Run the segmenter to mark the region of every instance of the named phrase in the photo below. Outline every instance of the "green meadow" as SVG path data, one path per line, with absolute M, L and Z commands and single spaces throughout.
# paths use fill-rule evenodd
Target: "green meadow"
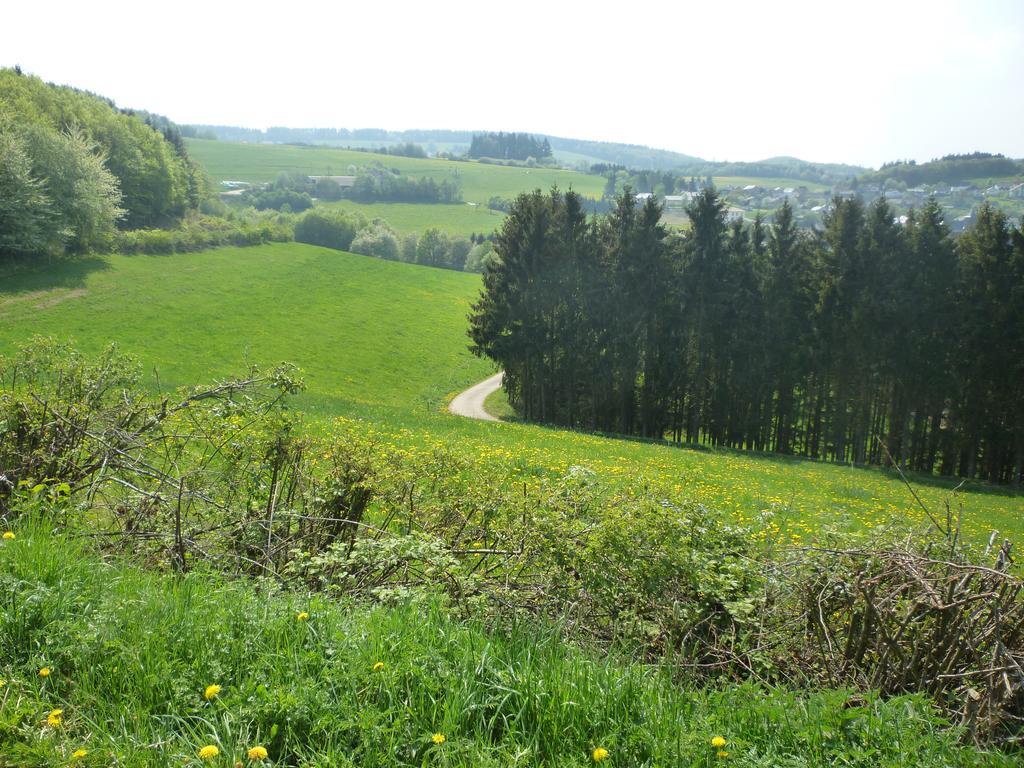
M 331 416 L 358 412 L 369 407 L 417 411 L 438 410 L 447 395 L 485 375 L 489 368 L 465 350 L 465 316 L 480 281 L 479 275 L 416 267 L 290 242 L 254 248 L 226 248 L 184 255 L 95 257 L 58 268 L 57 272 L 20 274 L 4 279 L 0 294 L 0 348 L 9 351 L 28 336 L 38 334 L 73 340 L 84 350 L 97 351 L 112 341 L 141 360 L 153 386 L 188 386 L 243 371 L 246 365 L 293 362 L 303 367 L 309 390 L 300 396 L 299 405 L 310 413 Z
M 271 365 L 287 360 L 301 367 L 308 388 L 294 400 L 315 430 L 334 417 L 367 419 L 395 441 L 425 446 L 443 442 L 466 454 L 476 472 L 509 476 L 509 482 L 536 484 L 577 466 L 590 470 L 598 481 L 614 489 L 640 483 L 655 486 L 671 497 L 695 500 L 723 510 L 755 528 L 762 539 L 784 545 L 803 544 L 828 531 L 876 531 L 889 524 L 925 519 L 899 478 L 882 471 L 729 451 L 689 449 L 571 432 L 526 424 L 477 422 L 448 415 L 444 407 L 451 395 L 490 374 L 493 368 L 467 351 L 466 316 L 480 286 L 479 276 L 379 260 L 301 244 L 276 244 L 252 248 L 229 248 L 171 256 L 104 256 L 65 263 L 44 271 L 7 274 L 0 285 L 0 352 L 9 352 L 34 334 L 74 340 L 82 350 L 95 352 L 114 342 L 141 361 L 150 387 L 190 386 L 240 372 L 248 364 Z M 952 496 L 953 483 L 935 478 L 916 478 L 917 491 L 930 509 L 942 511 L 947 500 L 963 511 L 965 532 L 975 540 L 985 539 L 992 530 L 1018 535 L 1024 530 L 1024 498 L 1007 490 L 972 482 Z
M 486 164 L 476 162 L 410 158 L 315 146 L 307 147 L 302 146 L 236 143 L 194 139 L 187 139 L 188 151 L 207 171 L 214 181 L 235 180 L 257 183 L 272 181 L 282 172 L 298 172 L 313 175 L 344 175 L 352 173 L 354 168 L 377 162 L 413 177 L 430 177 L 438 181 L 455 178 L 461 182 L 464 201 L 486 203 L 491 196 L 512 198 L 520 193 L 538 188 L 547 189 L 555 185 L 562 189 L 572 189 L 587 197 L 600 197 L 606 181 L 601 177 L 562 169 L 511 167 Z
M 349 200 L 320 203 L 324 208 L 336 208 L 360 213 L 368 218 L 382 218 L 400 234 L 421 234 L 429 228 L 435 228 L 454 236 L 467 236 L 473 233 L 487 234 L 500 228 L 506 214 L 489 209 L 484 203 L 466 203 L 446 205 L 429 205 L 405 203 L 361 203 Z

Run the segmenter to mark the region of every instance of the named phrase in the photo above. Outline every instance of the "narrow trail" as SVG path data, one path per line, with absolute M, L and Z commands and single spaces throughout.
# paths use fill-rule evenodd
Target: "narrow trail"
M 484 409 L 484 402 L 489 395 L 501 387 L 504 372 L 500 372 L 476 384 L 459 394 L 450 402 L 448 409 L 452 414 L 487 421 L 500 421 Z

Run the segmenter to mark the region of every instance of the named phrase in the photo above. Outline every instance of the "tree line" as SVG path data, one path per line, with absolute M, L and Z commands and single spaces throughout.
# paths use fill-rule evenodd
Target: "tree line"
M 727 220 L 725 202 L 710 188 L 699 193 L 687 209 L 691 226 L 684 234 L 668 234 L 654 199 L 640 205 L 630 190 L 618 197 L 609 215 L 588 218 L 578 194 L 537 191 L 516 200 L 496 240 L 496 257 L 485 273 L 483 291 L 469 318 L 473 352 L 494 359 L 505 371 L 508 396 L 525 418 L 577 428 L 863 464 L 885 464 L 892 460 L 917 471 L 1020 483 L 1024 458 L 1024 233 L 993 206 L 982 205 L 974 225 L 954 241 L 936 201 L 930 200 L 900 225 L 884 198 L 867 205 L 856 199 L 833 199 L 821 231 L 799 230 L 787 201 L 771 222 Z
M 364 202 L 386 201 L 420 203 L 439 203 L 450 204 L 462 201 L 461 183 L 457 178 L 437 180 L 430 177 L 412 178 L 379 166 L 369 166 L 360 170 L 348 195 L 352 199 Z
M 662 195 L 672 195 L 683 192 L 696 192 L 713 184 L 713 179 L 710 175 L 701 177 L 691 176 L 670 171 L 631 170 L 616 166 L 602 166 L 599 174 L 606 178 L 604 198 L 614 198 L 628 188 L 640 193 L 650 193 Z M 598 173 L 592 166 L 591 172 Z
M 352 187 L 342 187 L 335 180 L 325 177 L 315 178 L 302 173 L 280 172 L 274 182 L 246 190 L 240 197 L 240 202 L 260 210 L 270 209 L 301 212 L 313 206 L 314 199 L 333 201 L 347 198 L 367 203 L 381 201 L 396 202 L 453 204 L 462 201 L 461 183 L 458 178 L 436 180 L 429 177 L 413 178 L 376 164 L 357 169 Z
M 988 178 L 1020 175 L 1024 170 L 1024 165 L 1002 155 L 982 152 L 976 152 L 967 154 L 952 154 L 920 164 L 913 160 L 897 161 L 883 164 L 878 171 L 866 174 L 859 178 L 861 182 L 894 180 L 913 186 L 922 184 L 955 183 Z
M 546 138 L 538 139 L 527 133 L 509 133 L 499 132 L 493 133 L 474 134 L 467 155 L 471 158 L 490 158 L 525 161 L 531 158 L 538 160 L 552 156 L 550 142 Z
M 411 232 L 401 236 L 385 220 L 378 218 L 370 220 L 358 212 L 315 208 L 306 213 L 295 222 L 294 239 L 300 242 L 354 252 L 379 258 L 461 271 L 480 272 L 495 258 L 493 236 L 471 234 L 470 239 L 450 235 L 436 228 L 429 228 L 419 235 Z

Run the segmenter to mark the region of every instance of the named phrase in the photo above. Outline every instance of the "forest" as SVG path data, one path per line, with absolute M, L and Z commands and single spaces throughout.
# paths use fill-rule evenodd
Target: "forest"
M 106 99 L 73 88 L 52 86 L 17 69 L 1 69 L 0 74 L 0 257 L 32 253 L 62 254 L 109 248 L 118 230 L 173 225 L 190 209 L 196 209 L 207 194 L 206 175 L 188 158 L 180 134 L 173 125 L 116 108 Z
M 661 223 L 661 208 L 652 199 L 641 205 L 630 191 L 620 196 L 609 215 L 588 219 L 581 199 L 574 192 L 520 195 L 496 239 L 497 260 L 484 276 L 484 287 L 471 315 L 472 350 L 502 366 L 511 401 L 528 420 L 676 442 L 766 451 L 853 464 L 899 464 L 915 470 L 1020 484 L 1024 457 L 1024 236 L 998 209 L 983 205 L 973 226 L 954 241 L 933 199 L 900 226 L 884 198 L 867 205 L 856 199 L 834 199 L 821 232 L 796 229 L 788 201 L 777 211 L 774 223 L 727 221 L 725 206 L 715 189 L 704 189 L 687 208 L 691 229 L 671 235 Z
M 858 180 L 864 182 L 894 180 L 912 186 L 924 184 L 951 183 L 961 183 L 976 179 L 993 178 L 1019 175 L 1024 167 L 1020 163 L 1002 155 L 983 152 L 975 152 L 967 154 L 951 154 L 920 164 L 912 160 L 884 163 L 879 170 L 865 174 Z
M 552 156 L 551 145 L 547 139 L 538 139 L 528 134 L 522 133 L 509 133 L 499 132 L 495 133 L 474 134 L 467 155 L 471 158 L 490 158 L 525 161 L 531 158 L 538 160 Z

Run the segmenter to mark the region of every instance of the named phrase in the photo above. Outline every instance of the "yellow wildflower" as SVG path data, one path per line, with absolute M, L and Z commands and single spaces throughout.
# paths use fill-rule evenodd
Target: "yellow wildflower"
M 725 746 L 727 742 L 725 738 L 721 736 L 716 736 L 711 739 L 711 746 L 717 749 L 720 749 Z
M 437 745 L 443 744 L 446 740 L 445 734 L 439 733 L 434 733 L 432 737 L 432 742 Z
M 262 746 L 254 746 L 248 750 L 247 754 L 249 761 L 258 761 L 266 759 L 268 756 L 268 751 Z
M 52 709 L 47 717 L 47 725 L 54 728 L 59 727 L 62 722 L 63 709 Z
M 204 691 L 204 698 L 209 701 L 216 697 L 220 692 L 222 690 L 220 685 L 215 684 L 211 684 L 206 687 Z
M 592 755 L 594 762 L 601 762 L 609 758 L 610 754 L 607 749 L 602 747 L 598 747 L 593 750 Z
M 80 748 L 74 752 L 71 756 L 73 760 L 77 760 L 85 758 L 88 753 L 86 749 Z
M 298 613 L 296 617 L 297 621 L 301 622 L 309 620 L 309 613 L 304 611 Z
M 7 531 L 3 533 L 2 538 L 5 540 L 13 540 L 17 537 L 15 535 L 12 531 Z
M 720 750 L 716 753 L 718 758 L 723 759 L 728 757 L 729 756 L 729 752 L 725 750 Z
M 385 668 L 385 664 L 380 660 L 373 665 L 372 670 L 376 672 L 383 670 Z
M 51 671 L 49 667 L 43 667 L 38 671 L 39 676 L 45 678 L 50 676 Z
M 213 745 L 206 745 L 201 748 L 198 753 L 199 758 L 206 760 L 213 759 L 219 755 L 219 749 Z

